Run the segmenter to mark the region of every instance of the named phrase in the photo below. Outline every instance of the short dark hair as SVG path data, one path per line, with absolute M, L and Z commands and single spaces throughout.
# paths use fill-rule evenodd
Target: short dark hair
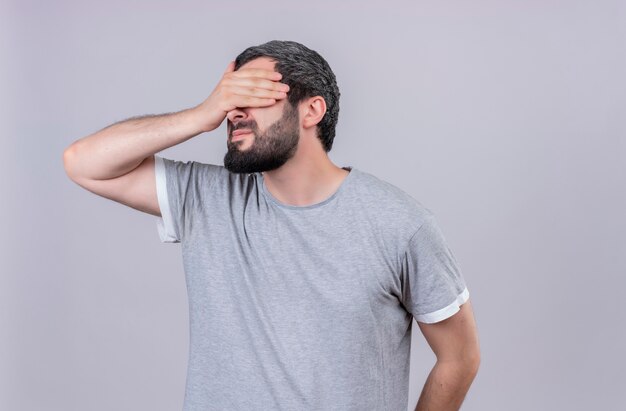
M 259 57 L 267 57 L 276 61 L 274 69 L 282 74 L 280 82 L 288 84 L 290 89 L 287 95 L 288 102 L 294 107 L 307 97 L 320 96 L 326 101 L 327 110 L 323 118 L 317 125 L 318 136 L 326 153 L 331 150 L 335 134 L 335 130 L 338 119 L 340 94 L 334 74 L 326 60 L 318 53 L 295 41 L 285 41 L 273 40 L 260 45 L 248 47 L 235 58 L 235 70 L 239 69 L 244 64 Z

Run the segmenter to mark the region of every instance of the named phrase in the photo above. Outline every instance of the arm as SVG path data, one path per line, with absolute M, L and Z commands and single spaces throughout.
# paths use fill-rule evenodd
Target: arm
M 214 130 L 222 123 L 228 112 L 238 107 L 261 107 L 274 104 L 278 98 L 286 98 L 279 91 L 284 89 L 285 85 L 278 82 L 281 73 L 268 70 L 248 68 L 234 71 L 235 63 L 230 62 L 221 80 L 207 99 L 198 106 L 175 113 L 134 117 L 111 125 L 93 134 L 76 141 L 66 148 L 63 154 L 64 169 L 69 178 L 84 188 L 96 194 L 151 214 L 160 215 L 155 183 L 154 154 L 185 141 L 201 133 Z
M 477 373 L 480 362 L 480 352 L 477 331 L 475 321 L 469 299 L 460 308 L 459 312 L 440 322 L 429 324 L 418 322 L 419 327 L 437 358 L 436 363 L 426 381 L 416 407 L 415 411 L 458 411 Z
M 74 176 L 96 180 L 106 180 L 121 176 L 136 168 L 145 159 L 160 151 L 183 142 L 203 132 L 198 120 L 198 113 L 193 109 L 187 109 L 179 112 L 156 115 L 137 116 L 111 125 L 93 134 L 78 140 L 73 143 L 65 150 L 63 158 L 66 171 L 69 177 Z
M 184 141 L 201 132 L 193 110 L 185 110 L 178 113 L 134 118 L 115 124 L 74 143 L 64 151 L 63 160 L 66 173 L 71 180 L 81 187 L 95 194 L 151 215 L 161 216 L 157 195 L 154 153 Z
M 244 69 L 234 72 L 234 62 L 230 62 L 221 80 L 207 99 L 198 106 L 175 113 L 134 117 L 111 125 L 91 135 L 74 142 L 64 151 L 64 163 L 68 175 L 97 180 L 112 179 L 125 174 L 134 169 L 146 158 L 158 152 L 183 142 L 203 132 L 207 132 L 217 128 L 225 118 L 228 112 L 238 107 L 261 107 L 274 104 L 278 98 L 285 98 L 279 92 L 285 86 L 277 81 L 281 76 L 277 72 L 259 69 Z

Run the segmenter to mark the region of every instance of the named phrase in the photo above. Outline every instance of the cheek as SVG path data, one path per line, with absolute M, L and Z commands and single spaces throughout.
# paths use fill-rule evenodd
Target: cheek
M 275 123 L 281 119 L 282 112 L 279 111 L 279 110 L 273 111 L 267 111 L 262 114 L 255 116 L 255 121 L 259 132 L 263 132 L 268 129 L 271 125 Z

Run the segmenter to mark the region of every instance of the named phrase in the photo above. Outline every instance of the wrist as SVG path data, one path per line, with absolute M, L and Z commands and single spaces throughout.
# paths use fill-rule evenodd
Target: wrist
M 209 132 L 218 128 L 226 117 L 226 113 L 217 109 L 212 106 L 211 101 L 208 99 L 203 102 L 189 109 L 189 115 L 191 120 L 198 129 L 199 132 Z

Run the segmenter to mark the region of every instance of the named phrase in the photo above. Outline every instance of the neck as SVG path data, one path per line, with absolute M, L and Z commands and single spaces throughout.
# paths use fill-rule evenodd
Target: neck
M 293 158 L 278 169 L 262 173 L 267 190 L 278 200 L 284 204 L 296 206 L 306 206 L 316 204 L 328 198 L 338 190 L 349 171 L 335 165 L 330 160 L 326 154 L 315 157 Z

